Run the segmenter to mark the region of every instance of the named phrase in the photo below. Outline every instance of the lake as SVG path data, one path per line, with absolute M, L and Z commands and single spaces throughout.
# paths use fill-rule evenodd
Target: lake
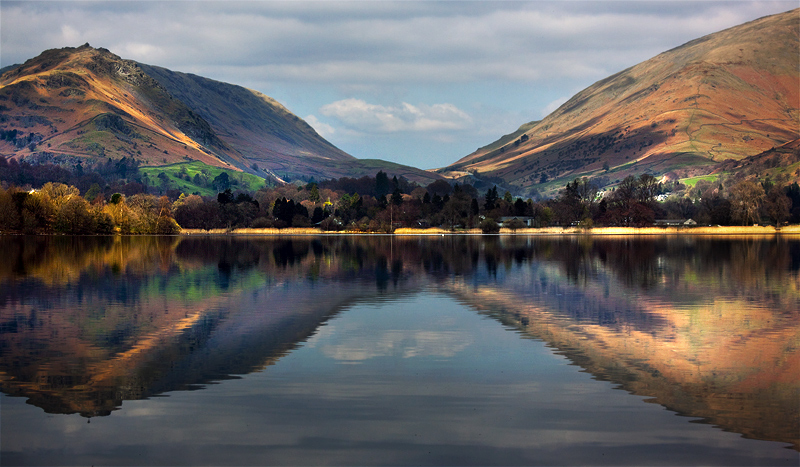
M 638 237 L 418 236 L 332 236 L 310 237 L 0 237 L 0 465 L 799 465 L 800 451 L 800 237 L 726 238 L 691 236 Z

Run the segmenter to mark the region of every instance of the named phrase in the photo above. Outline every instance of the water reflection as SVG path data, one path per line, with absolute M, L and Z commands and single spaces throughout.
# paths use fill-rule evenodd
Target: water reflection
M 10 260 L 0 263 L 0 387 L 5 394 L 24 397 L 49 413 L 78 413 L 88 417 L 109 414 L 127 400 L 143 399 L 171 391 L 193 389 L 267 368 L 304 342 L 343 309 L 366 300 L 385 300 L 432 290 L 448 294 L 524 336 L 539 339 L 590 374 L 673 410 L 752 438 L 786 442 L 798 449 L 800 384 L 800 241 L 791 239 L 729 240 L 697 237 L 593 239 L 589 238 L 467 237 L 402 238 L 333 236 L 316 238 L 0 237 L 0 248 Z M 352 365 L 395 352 L 449 357 L 467 344 L 462 334 L 446 331 L 395 330 L 367 338 L 341 340 L 322 349 L 325 356 Z

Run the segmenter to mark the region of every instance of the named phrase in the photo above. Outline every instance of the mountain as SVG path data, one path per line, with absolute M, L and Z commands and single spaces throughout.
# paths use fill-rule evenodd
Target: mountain
M 86 45 L 79 47 L 48 50 L 21 65 L 5 68 L 0 78 L 0 155 L 73 165 L 83 160 L 132 158 L 144 165 L 157 166 L 195 160 L 214 166 L 253 173 L 278 182 L 282 181 L 371 176 L 380 170 L 426 184 L 441 177 L 418 169 L 378 160 L 359 160 L 340 150 L 320 136 L 312 127 L 274 100 L 258 92 L 234 85 L 123 59 L 107 50 Z
M 438 171 L 447 177 L 489 177 L 500 178 L 520 191 L 552 192 L 578 176 L 595 177 L 608 184 L 627 176 L 645 173 L 660 174 L 690 168 L 705 174 L 716 170 L 717 164 L 727 160 L 740 160 L 800 138 L 800 9 L 757 20 L 697 39 L 604 79 L 581 91 L 544 119 L 526 124 L 516 131 Z

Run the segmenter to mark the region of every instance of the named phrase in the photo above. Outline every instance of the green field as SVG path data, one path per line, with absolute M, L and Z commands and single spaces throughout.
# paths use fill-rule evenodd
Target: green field
M 699 181 L 704 180 L 710 182 L 715 182 L 719 180 L 719 174 L 715 174 L 713 175 L 708 175 L 688 178 L 684 179 L 680 179 L 681 183 L 689 187 L 694 187 Z
M 150 167 L 139 167 L 140 174 L 147 179 L 148 184 L 166 189 L 177 189 L 187 195 L 192 194 L 198 194 L 204 196 L 214 196 L 219 192 L 213 185 L 214 179 L 222 173 L 227 172 L 230 183 L 230 187 L 232 191 L 240 190 L 250 192 L 254 192 L 266 185 L 264 179 L 258 176 L 208 165 L 198 161 L 191 161 L 162 166 Z

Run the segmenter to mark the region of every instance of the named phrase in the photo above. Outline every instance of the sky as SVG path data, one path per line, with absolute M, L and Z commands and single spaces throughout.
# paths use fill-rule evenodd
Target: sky
M 327 140 L 357 158 L 378 158 L 426 169 L 446 166 L 528 122 L 543 118 L 577 92 L 606 77 L 699 37 L 765 16 L 798 8 L 798 1 L 568 1 L 264 1 L 1 1 L 0 6 L 0 67 L 23 62 L 47 49 L 87 44 L 108 49 L 123 58 L 240 85 L 271 96 L 314 127 Z

